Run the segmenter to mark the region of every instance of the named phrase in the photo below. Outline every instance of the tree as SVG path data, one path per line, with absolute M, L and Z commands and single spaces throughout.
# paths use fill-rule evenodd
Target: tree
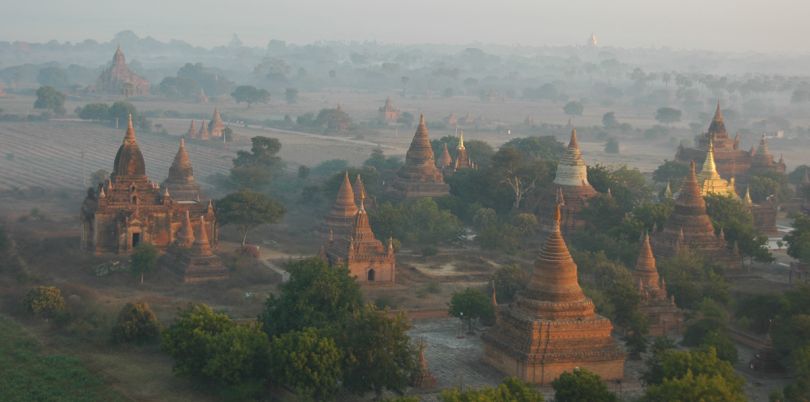
M 729 196 L 710 195 L 706 197 L 707 213 L 711 218 L 715 231 L 723 230 L 726 241 L 730 246 L 736 243 L 740 251 L 744 255 L 761 262 L 769 262 L 774 259 L 767 247 L 767 236 L 757 232 L 754 226 L 751 211 L 737 199 Z
M 37 316 L 41 316 L 51 318 L 65 310 L 65 301 L 61 294 L 61 292 L 58 288 L 51 286 L 38 286 L 29 290 L 26 295 L 23 303 L 26 309 L 31 313 Z
M 90 182 L 91 186 L 95 186 L 99 184 L 103 183 L 110 177 L 110 173 L 107 171 L 103 169 L 99 169 L 91 174 L 90 178 Z
M 610 129 L 618 127 L 620 125 L 618 121 L 615 116 L 615 112 L 608 112 L 603 115 L 602 119 L 602 123 L 603 125 L 606 129 Z
M 461 223 L 457 217 L 447 210 L 440 209 L 436 201 L 432 198 L 421 198 L 408 200 L 397 205 L 386 202 L 371 212 L 370 217 L 374 231 L 384 238 L 393 237 L 407 243 L 423 246 L 433 245 L 454 240 L 459 236 L 462 230 Z
M 584 106 L 581 102 L 575 101 L 570 101 L 564 105 L 563 109 L 564 113 L 570 116 L 581 116 L 584 110 Z
M 109 120 L 110 113 L 108 105 L 104 103 L 92 103 L 88 104 L 81 108 L 78 114 L 80 119 L 88 120 L 105 121 Z
M 653 172 L 653 178 L 655 182 L 662 183 L 669 183 L 674 192 L 679 187 L 682 180 L 689 172 L 689 167 L 687 164 L 675 161 L 664 160 L 666 161 Z
M 614 154 L 619 154 L 620 152 L 620 147 L 619 142 L 616 138 L 612 137 L 609 137 L 605 145 L 604 151 L 607 153 Z
M 618 401 L 617 396 L 609 391 L 607 387 L 598 375 L 584 369 L 577 368 L 570 372 L 565 372 L 552 382 L 552 386 L 555 392 L 554 402 L 578 402 L 582 401 L 597 402 L 614 402 Z
M 352 120 L 350 116 L 338 106 L 337 108 L 329 108 L 321 109 L 313 122 L 316 126 L 324 129 L 328 132 L 343 132 L 348 130 L 352 124 Z
M 44 109 L 49 110 L 58 115 L 62 115 L 66 112 L 64 104 L 66 98 L 64 94 L 49 86 L 42 86 L 36 92 L 36 96 L 37 98 L 34 103 L 34 109 Z
M 281 143 L 275 138 L 257 136 L 251 138 L 252 147 L 250 151 L 238 151 L 237 156 L 233 161 L 233 167 L 230 173 L 230 179 L 237 188 L 246 189 L 259 190 L 269 185 L 274 175 L 279 174 L 284 167 L 283 161 L 277 155 L 281 148 Z
M 665 380 L 660 384 L 648 387 L 642 399 L 645 402 L 671 402 L 690 401 L 713 402 L 743 402 L 747 401 L 745 394 L 736 386 L 720 375 L 710 374 L 694 374 L 689 370 L 683 377 Z
M 266 90 L 247 85 L 243 85 L 235 88 L 231 95 L 237 103 L 247 103 L 249 109 L 254 103 L 265 103 L 269 100 L 270 96 L 269 92 Z
M 342 345 L 345 355 L 343 384 L 349 390 L 358 394 L 373 391 L 379 396 L 385 388 L 401 394 L 411 383 L 412 379 L 419 369 L 417 347 L 412 344 L 407 332 L 410 328 L 407 318 L 402 312 L 391 318 L 387 311 L 377 309 L 374 305 L 367 305 L 355 313 L 347 323 L 338 343 Z
M 661 384 L 668 380 L 683 378 L 690 373 L 695 376 L 705 375 L 722 377 L 732 390 L 742 394 L 743 380 L 738 376 L 729 362 L 718 359 L 716 352 L 712 347 L 704 350 L 686 351 L 681 351 L 670 349 L 664 350 L 658 355 L 648 360 L 646 369 L 642 374 L 642 379 L 648 387 Z
M 115 342 L 122 343 L 127 343 L 131 342 L 140 343 L 148 342 L 158 338 L 160 334 L 160 324 L 156 316 L 147 303 L 143 302 L 137 303 L 127 303 L 122 309 L 112 330 L 112 338 Z
M 289 264 L 286 268 L 290 275 L 289 281 L 280 285 L 280 292 L 278 296 L 271 294 L 265 302 L 265 306 L 258 319 L 264 331 L 270 336 L 274 336 L 311 327 L 318 329 L 328 327 L 338 331 L 341 324 L 349 320 L 362 306 L 362 296 L 356 280 L 350 276 L 348 270 L 339 267 L 331 268 L 320 258 L 310 258 Z
M 270 224 L 278 222 L 285 213 L 285 208 L 279 202 L 260 193 L 247 190 L 243 190 L 238 192 L 230 194 L 217 202 L 217 214 L 220 224 L 224 225 L 231 224 L 235 225 L 241 235 L 241 244 L 243 248 L 246 244 L 246 239 L 249 231 L 258 226 L 264 224 Z
M 269 365 L 269 342 L 267 336 L 254 325 L 239 325 L 232 321 L 226 314 L 214 312 L 208 305 L 196 304 L 180 312 L 177 320 L 162 333 L 162 349 L 174 359 L 174 371 L 179 374 L 191 377 L 218 385 L 235 385 L 248 382 L 263 382 L 267 377 Z
M 273 339 L 270 346 L 270 371 L 272 379 L 294 390 L 300 395 L 318 400 L 329 399 L 337 391 L 342 377 L 341 364 L 343 358 L 342 353 L 332 338 L 322 336 L 313 328 L 306 328 L 300 331 L 293 331 L 285 333 Z
M 155 246 L 149 243 L 143 242 L 135 247 L 130 259 L 130 269 L 133 274 L 140 277 L 140 283 L 144 284 L 144 277 L 145 273 L 151 272 L 156 268 L 159 251 Z
M 468 324 L 469 331 L 472 331 L 473 320 L 483 320 L 491 322 L 494 316 L 494 310 L 490 298 L 485 293 L 478 289 L 471 288 L 467 288 L 463 290 L 456 292 L 452 295 L 449 307 L 449 314 L 466 321 Z
M 70 85 L 68 76 L 65 70 L 57 66 L 49 66 L 40 70 L 37 76 L 37 81 L 40 85 L 58 88 L 66 88 Z
M 138 118 L 138 113 L 136 107 L 132 104 L 128 102 L 122 101 L 117 101 L 112 104 L 109 108 L 108 113 L 108 119 L 112 122 L 117 122 L 122 125 L 125 125 L 128 119 L 131 115 L 134 121 Z
M 397 121 L 398 124 L 402 124 L 405 127 L 412 127 L 415 120 L 415 115 L 414 117 L 413 113 L 407 112 L 402 112 L 398 118 Z
M 655 119 L 662 124 L 670 125 L 673 123 L 679 122 L 681 119 L 682 112 L 677 109 L 669 107 L 662 107 L 656 110 Z
M 287 88 L 285 91 L 285 100 L 287 104 L 295 104 L 298 102 L 299 92 L 297 89 L 293 88 Z
M 508 148 L 512 148 L 517 150 L 525 157 L 529 159 L 534 159 L 557 160 L 562 156 L 566 149 L 565 145 L 552 136 L 544 136 L 542 137 L 535 136 L 531 137 L 516 138 L 509 141 L 501 146 L 501 150 Z
M 485 401 L 490 402 L 544 402 L 543 395 L 530 385 L 514 377 L 509 377 L 496 387 L 486 387 L 464 391 L 455 388 L 443 390 L 440 396 L 440 402 L 481 402 Z
M 810 263 L 810 216 L 803 214 L 797 214 L 794 219 L 793 224 L 793 231 L 784 236 L 784 240 L 788 243 L 787 254 L 805 264 Z
M 531 276 L 523 269 L 516 265 L 508 265 L 498 268 L 495 272 L 492 277 L 494 284 L 498 303 L 511 303 L 519 291 L 524 290 Z

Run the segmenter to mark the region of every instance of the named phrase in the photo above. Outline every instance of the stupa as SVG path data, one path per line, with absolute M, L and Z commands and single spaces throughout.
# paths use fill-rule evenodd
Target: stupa
M 448 150 L 447 143 L 443 143 L 442 156 L 439 158 L 438 165 L 442 170 L 452 170 L 453 160 Z
M 127 65 L 125 55 L 119 46 L 115 52 L 112 62 L 102 73 L 97 80 L 95 90 L 98 92 L 116 95 L 131 96 L 137 96 L 148 95 L 150 85 L 148 81 L 134 73 Z
M 690 165 L 690 172 L 684 180 L 675 202 L 674 210 L 666 222 L 662 231 L 654 234 L 653 241 L 653 249 L 657 259 L 673 257 L 683 250 L 693 251 L 714 262 L 719 263 L 729 269 L 741 269 L 741 259 L 726 247 L 725 240 L 715 234 L 712 223 L 706 211 L 706 206 L 697 179 L 694 161 Z
M 197 137 L 197 129 L 195 123 L 196 122 L 192 119 L 188 130 L 185 135 L 186 138 L 193 139 Z
M 225 126 L 220 114 L 217 108 L 215 108 L 213 114 L 212 118 L 209 125 L 209 131 L 210 137 L 215 138 L 220 138 L 222 137 Z
M 210 139 L 210 135 L 206 120 L 203 120 L 199 129 L 197 135 L 196 139 L 203 140 L 208 140 Z
M 325 219 L 325 224 L 323 228 L 323 233 L 326 238 L 339 238 L 349 236 L 353 227 L 355 218 L 358 210 L 352 185 L 349 179 L 348 172 L 345 172 L 343 180 L 339 188 L 337 196 L 332 208 Z
M 191 224 L 189 215 L 187 212 L 184 222 L 182 231 L 183 235 L 180 237 L 177 245 L 182 252 L 177 254 L 177 268 L 182 275 L 184 283 L 196 283 L 226 279 L 229 277 L 229 273 L 223 264 L 220 258 L 212 252 L 208 238 L 204 216 L 200 216 L 196 228 Z M 191 241 L 191 246 L 187 247 L 188 242 Z M 193 233 L 193 238 L 189 236 Z
M 782 157 L 777 161 L 775 161 L 773 156 L 769 152 L 766 136 L 763 134 L 756 150 L 752 157 L 751 164 L 751 173 L 759 173 L 770 172 L 785 173 L 786 169 L 786 166 Z
M 587 204 L 588 200 L 598 194 L 588 181 L 587 166 L 582 156 L 578 143 L 576 129 L 572 129 L 568 146 L 565 153 L 558 163 L 553 187 L 547 191 L 541 203 L 539 214 L 541 219 L 541 228 L 543 232 L 549 233 L 554 223 L 548 211 L 553 205 L 561 204 L 561 229 L 564 234 L 568 234 L 584 226 L 584 222 L 578 215 Z
M 393 192 L 403 198 L 434 197 L 449 195 L 449 187 L 444 181 L 441 171 L 437 168 L 430 140 L 427 126 L 423 115 L 420 115 L 419 123 L 413 139 L 407 152 L 404 165 L 398 172 L 393 182 L 392 187 Z
M 553 228 L 534 264 L 534 271 L 526 289 L 520 292 L 509 306 L 498 311 L 496 325 L 481 336 L 485 347 L 484 360 L 507 375 L 516 377 L 528 382 L 543 385 L 549 384 L 563 373 L 578 368 L 584 368 L 599 375 L 604 381 L 623 379 L 625 354 L 611 335 L 613 327 L 610 320 L 595 313 L 594 304 L 583 292 L 578 283 L 577 268 L 567 248 L 560 229 L 561 213 L 559 204 L 554 214 Z
M 192 201 L 200 199 L 200 186 L 196 182 L 193 173 L 191 162 L 185 147 L 185 141 L 181 137 L 179 147 L 177 153 L 169 170 L 168 178 L 161 185 L 168 190 L 172 197 L 178 201 Z
M 642 299 L 640 309 L 648 318 L 650 336 L 665 336 L 669 333 L 680 332 L 683 322 L 683 314 L 674 303 L 674 298 L 668 296 L 665 282 L 659 276 L 654 255 L 650 244 L 649 236 L 645 234 L 633 274 L 634 279 L 638 282 L 639 290 Z
M 714 152 L 712 142 L 710 142 L 706 158 L 702 166 L 701 171 L 697 176 L 698 182 L 701 188 L 701 195 L 706 196 L 711 194 L 714 195 L 728 196 L 734 198 L 738 197 L 734 187 L 734 177 L 729 181 L 722 178 L 717 171 L 714 158 Z
M 459 135 L 459 140 L 457 148 L 456 158 L 452 168 L 456 171 L 463 169 L 470 169 L 474 168 L 474 164 L 471 161 L 467 152 L 464 142 L 463 131 L 461 131 Z

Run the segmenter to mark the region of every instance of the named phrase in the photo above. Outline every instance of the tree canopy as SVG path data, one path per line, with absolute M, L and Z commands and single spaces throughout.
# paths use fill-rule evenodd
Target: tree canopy
M 225 225 L 232 224 L 237 227 L 241 235 L 242 246 L 245 246 L 248 233 L 251 229 L 263 224 L 270 224 L 278 222 L 285 213 L 285 209 L 283 205 L 271 198 L 260 193 L 247 190 L 243 190 L 238 192 L 230 194 L 217 202 L 217 215 L 220 224 Z

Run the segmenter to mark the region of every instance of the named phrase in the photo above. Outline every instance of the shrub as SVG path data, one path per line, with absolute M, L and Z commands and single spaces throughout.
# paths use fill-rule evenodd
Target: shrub
M 159 336 L 160 330 L 160 325 L 156 316 L 147 303 L 127 303 L 120 312 L 116 323 L 112 331 L 112 337 L 115 342 L 122 343 L 134 342 L 135 343 L 144 343 L 155 339 Z
M 58 288 L 50 286 L 40 286 L 30 289 L 24 300 L 24 305 L 29 312 L 37 316 L 52 317 L 65 310 L 65 301 L 61 294 L 61 292 Z

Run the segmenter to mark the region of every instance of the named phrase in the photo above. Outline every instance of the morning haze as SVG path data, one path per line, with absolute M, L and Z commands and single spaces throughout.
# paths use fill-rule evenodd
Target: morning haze
M 144 1 L 125 3 L 95 1 L 6 2 L 0 32 L 0 401 L 266 401 L 513 402 L 808 401 L 810 397 L 810 64 L 805 21 L 810 5 L 786 1 L 360 1 Z

